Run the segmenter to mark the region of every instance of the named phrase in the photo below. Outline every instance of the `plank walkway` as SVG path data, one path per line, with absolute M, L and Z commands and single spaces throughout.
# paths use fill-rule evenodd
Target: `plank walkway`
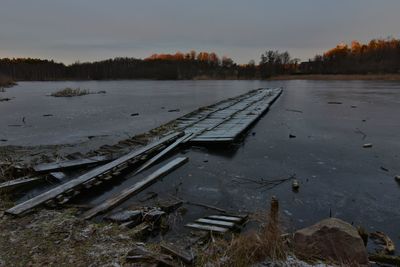
M 107 211 L 122 203 L 124 201 L 130 197 L 140 192 L 152 184 L 157 180 L 165 176 L 171 172 L 184 164 L 188 161 L 188 157 L 180 157 L 171 161 L 148 176 L 144 179 L 136 183 L 132 186 L 124 190 L 117 195 L 107 200 L 99 205 L 88 211 L 84 213 L 82 217 L 85 219 L 90 219 L 99 214 Z
M 232 142 L 247 129 L 268 110 L 270 106 L 282 93 L 282 89 L 278 88 L 272 89 L 259 89 L 224 102 L 211 108 L 203 110 L 197 113 L 178 119 L 178 126 L 188 134 L 190 133 L 194 135 L 188 140 L 191 142 Z
M 164 145 L 169 142 L 173 141 L 182 136 L 181 131 L 164 137 L 157 141 L 137 150 L 131 152 L 111 162 L 96 168 L 72 180 L 54 188 L 26 201 L 6 210 L 6 214 L 20 215 L 29 210 L 34 208 L 39 205 L 63 195 L 69 192 L 73 194 L 75 189 L 88 182 L 102 182 L 97 180 L 108 177 L 112 178 L 114 170 L 118 174 L 122 170 L 128 167 L 130 162 L 131 161 L 141 157 L 146 153 Z

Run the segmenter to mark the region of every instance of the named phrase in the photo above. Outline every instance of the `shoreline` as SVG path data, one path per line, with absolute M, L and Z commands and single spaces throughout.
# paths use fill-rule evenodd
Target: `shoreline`
M 326 81 L 333 80 L 343 80 L 347 81 L 356 80 L 361 80 L 365 81 L 370 80 L 395 81 L 400 81 L 400 74 L 303 74 L 299 75 L 282 75 L 269 78 L 268 80 L 322 80 Z

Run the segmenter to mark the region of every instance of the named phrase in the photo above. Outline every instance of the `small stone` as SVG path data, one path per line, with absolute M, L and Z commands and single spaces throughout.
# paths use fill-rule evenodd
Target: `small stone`
M 396 181 L 400 183 L 400 175 L 396 175 L 395 178 Z
M 373 145 L 371 143 L 367 143 L 362 146 L 365 148 L 371 148 Z
M 289 138 L 296 138 L 296 135 L 290 134 L 289 133 Z
M 293 180 L 292 184 L 292 188 L 294 191 L 298 191 L 298 190 L 300 186 L 300 185 L 298 181 L 299 180 L 294 179 L 296 180 Z

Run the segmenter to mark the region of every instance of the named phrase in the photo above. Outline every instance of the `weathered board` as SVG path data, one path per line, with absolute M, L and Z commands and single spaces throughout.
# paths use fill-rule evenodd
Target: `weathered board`
M 279 87 L 274 89 L 261 89 L 249 92 L 249 93 L 227 101 L 223 102 L 208 109 L 202 110 L 198 113 L 186 116 L 179 120 L 179 127 L 185 131 L 185 133 L 193 133 L 193 137 L 187 140 L 191 142 L 229 142 L 233 141 L 248 128 L 267 111 L 271 104 L 279 97 L 282 91 Z
M 188 161 L 188 158 L 184 157 L 180 157 L 173 160 L 153 173 L 148 176 L 144 179 L 130 187 L 124 190 L 116 196 L 107 200 L 101 204 L 88 211 L 84 213 L 82 217 L 85 219 L 89 219 L 99 214 L 109 210 L 114 207 L 118 205 L 124 201 L 128 198 L 140 192 L 152 184 L 158 179 L 165 176 Z
M 21 178 L 5 182 L 1 183 L 0 186 L 0 190 L 6 190 L 4 191 L 12 190 L 25 186 L 33 185 L 34 184 L 45 179 L 42 177 L 25 177 Z
M 192 134 L 190 133 L 191 134 L 187 134 L 182 137 L 178 139 L 173 143 L 163 150 L 158 154 L 149 160 L 142 166 L 136 171 L 135 171 L 134 175 L 136 175 L 143 171 L 155 163 L 163 157 L 168 153 L 177 147 L 183 142 L 189 138 L 190 138 Z
M 95 157 L 87 158 L 71 160 L 59 161 L 60 162 L 45 163 L 34 166 L 33 165 L 33 169 L 37 172 L 50 172 L 71 168 L 81 167 L 93 164 L 99 164 L 112 160 L 108 157 L 104 156 L 97 156 Z
M 182 136 L 183 132 L 178 132 L 166 136 L 155 142 L 137 150 L 131 152 L 111 162 L 96 168 L 72 180 L 52 189 L 37 196 L 31 199 L 19 204 L 10 209 L 6 210 L 6 213 L 14 215 L 20 215 L 29 210 L 50 200 L 59 196 L 68 191 L 71 191 L 85 183 L 98 178 L 100 176 L 106 176 L 108 172 L 115 168 L 124 168 L 128 167 L 130 161 L 136 158 L 140 158 L 142 156 L 146 153 L 153 150 L 158 147 L 163 145 L 166 143 L 173 141 Z
M 243 221 L 243 218 L 230 216 L 220 215 L 210 215 L 212 216 L 208 216 L 207 218 L 219 220 L 222 220 L 230 222 L 234 222 L 239 223 Z
M 221 221 L 213 219 L 199 218 L 201 219 L 197 219 L 196 222 L 199 223 L 218 226 L 229 228 L 232 228 L 236 225 L 233 222 Z
M 186 227 L 191 228 L 198 230 L 208 231 L 220 233 L 225 233 L 230 230 L 227 228 L 216 226 L 202 224 L 194 223 L 190 223 L 185 225 Z

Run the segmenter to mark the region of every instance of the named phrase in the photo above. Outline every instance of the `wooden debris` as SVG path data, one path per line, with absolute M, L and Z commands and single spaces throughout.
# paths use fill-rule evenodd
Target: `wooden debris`
M 187 134 L 182 137 L 178 139 L 173 143 L 163 150 L 158 154 L 152 158 L 139 168 L 134 174 L 135 175 L 143 171 L 155 163 L 168 153 L 174 149 L 178 146 L 183 142 L 189 138 L 193 134 L 191 133 L 189 134 Z
M 86 158 L 82 159 L 68 160 L 57 162 L 49 163 L 45 163 L 34 166 L 33 165 L 33 169 L 37 172 L 51 172 L 60 170 L 64 169 L 81 167 L 93 164 L 100 164 L 111 160 L 108 157 L 104 156 L 98 156 L 96 157 Z
M 168 174 L 172 171 L 186 163 L 188 160 L 188 158 L 177 158 L 170 162 L 153 173 L 151 174 L 143 180 L 135 184 L 131 187 L 124 190 L 116 196 L 107 200 L 98 206 L 84 213 L 83 218 L 89 219 L 118 205 L 124 201 L 128 198 L 138 193 L 152 184 L 158 179 Z
M 158 222 L 161 218 L 163 216 L 167 213 L 165 212 L 157 209 L 153 209 L 148 212 L 144 213 L 143 220 L 149 222 Z
M 229 229 L 234 227 L 236 225 L 232 222 L 222 221 L 213 219 L 209 219 L 202 218 L 198 219 L 194 222 L 206 224 L 219 226 L 229 228 Z
M 190 223 L 185 225 L 186 227 L 191 228 L 198 230 L 211 231 L 211 232 L 222 233 L 226 233 L 229 229 L 221 227 L 209 225 L 194 223 Z
M 182 133 L 176 133 L 169 135 L 162 138 L 158 141 L 147 146 L 129 153 L 113 161 L 102 166 L 96 168 L 70 181 L 50 190 L 35 197 L 29 200 L 19 204 L 10 209 L 7 210 L 6 213 L 14 215 L 19 215 L 31 209 L 52 199 L 65 192 L 83 185 L 86 182 L 93 180 L 95 181 L 99 176 L 104 175 L 108 173 L 114 168 L 119 168 L 119 166 L 135 159 L 142 156 L 147 152 L 152 150 L 159 146 L 162 146 L 163 144 L 174 140 L 182 135 Z
M 194 223 L 190 223 L 184 226 L 191 228 L 199 230 L 209 231 L 213 232 L 224 233 L 230 230 L 236 229 L 240 229 L 240 224 L 242 224 L 247 217 L 247 215 L 243 216 L 226 215 L 211 215 L 204 218 L 197 219 Z
M 174 211 L 180 207 L 182 206 L 183 202 L 181 201 L 164 201 L 158 204 L 158 205 L 162 211 L 169 213 Z
M 43 180 L 43 177 L 25 177 L 21 178 L 5 182 L 1 183 L 0 186 L 0 190 L 2 190 L 7 191 L 16 189 L 21 187 L 34 185 L 35 184 Z
M 240 223 L 245 219 L 238 217 L 229 216 L 221 215 L 213 215 L 206 217 L 212 219 L 227 221 L 230 222 Z
M 194 261 L 196 256 L 195 254 L 191 252 L 187 252 L 175 246 L 168 244 L 161 244 L 161 246 L 160 246 L 162 251 L 178 258 L 187 264 L 193 264 Z
M 60 181 L 60 182 L 65 180 L 68 176 L 63 172 L 51 172 L 50 175 L 57 180 Z

